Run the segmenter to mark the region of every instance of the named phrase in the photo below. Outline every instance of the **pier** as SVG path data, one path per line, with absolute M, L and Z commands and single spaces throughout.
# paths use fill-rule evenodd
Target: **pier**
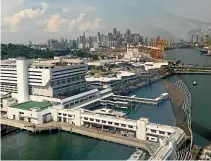
M 36 125 L 32 126 L 32 124 L 22 121 L 16 120 L 12 120 L 5 118 L 0 118 L 1 124 L 2 124 L 11 126 L 26 130 L 31 132 L 35 134 L 38 132 L 49 130 L 49 132 L 52 130 L 61 130 L 70 132 L 94 138 L 120 144 L 143 149 L 147 150 L 150 154 L 152 154 L 156 151 L 159 146 L 159 144 L 158 143 L 154 143 L 146 140 L 142 140 L 135 138 L 129 138 L 124 136 L 118 135 L 103 131 L 98 130 L 91 128 L 87 128 L 83 126 L 78 126 L 71 124 L 60 122 L 51 122 L 39 125 Z
M 211 67 L 203 66 L 186 65 L 185 65 L 183 66 L 174 66 L 173 69 L 175 74 L 199 74 L 203 75 L 207 74 L 211 74 Z
M 105 100 L 100 100 L 101 104 L 104 105 L 110 105 L 116 107 L 114 108 L 127 109 L 135 107 L 135 105 L 128 102 L 121 101 L 117 101 Z
M 169 99 L 169 95 L 166 93 L 162 93 L 164 94 L 160 94 L 162 95 L 154 99 L 143 98 L 135 97 L 122 96 L 118 95 L 113 95 L 112 98 L 114 101 L 120 101 L 133 103 L 137 103 L 147 105 L 157 106 L 164 101 L 168 99 Z

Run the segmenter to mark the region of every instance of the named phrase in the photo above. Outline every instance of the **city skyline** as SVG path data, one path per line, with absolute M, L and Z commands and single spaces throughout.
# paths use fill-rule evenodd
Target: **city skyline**
M 126 0 L 121 1 L 100 1 L 92 0 L 88 2 L 84 0 L 78 1 L 68 1 L 64 0 L 60 1 L 54 0 L 56 1 L 30 1 L 24 0 L 10 1 L 2 0 L 2 22 L 1 26 L 2 30 L 2 43 L 23 43 L 27 44 L 31 39 L 35 43 L 44 43 L 47 39 L 64 37 L 68 39 L 75 39 L 84 32 L 89 36 L 95 35 L 99 32 L 106 34 L 113 31 L 113 28 L 117 28 L 122 34 L 128 29 L 145 37 L 151 37 L 160 35 L 162 37 L 171 38 L 169 37 L 181 38 L 186 37 L 188 30 L 201 27 L 211 27 L 211 22 L 206 15 L 211 14 L 208 8 L 211 4 L 211 2 L 204 0 L 203 3 L 198 1 L 170 1 L 163 0 L 158 3 L 156 0 L 144 1 L 136 1 L 132 3 Z

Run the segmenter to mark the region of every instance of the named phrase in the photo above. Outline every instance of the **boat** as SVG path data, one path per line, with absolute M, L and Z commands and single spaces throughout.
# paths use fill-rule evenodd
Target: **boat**
M 136 149 L 136 150 L 130 157 L 127 161 L 133 161 L 138 160 L 136 161 L 140 160 L 141 157 L 143 153 L 143 151 L 139 149 Z
M 197 82 L 195 81 L 194 80 L 193 85 L 197 85 Z
M 204 48 L 200 50 L 201 54 L 203 55 L 208 53 L 208 47 L 204 47 Z
M 93 111 L 94 113 L 104 115 L 117 117 L 126 118 L 127 117 L 125 113 L 123 112 L 121 112 L 113 110 L 106 108 L 100 108 L 102 109 L 98 109 Z

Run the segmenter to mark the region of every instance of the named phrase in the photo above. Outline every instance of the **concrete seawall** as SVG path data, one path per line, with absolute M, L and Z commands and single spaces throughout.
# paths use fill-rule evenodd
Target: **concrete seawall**
M 138 148 L 141 148 L 146 150 L 151 154 L 156 150 L 159 145 L 157 143 L 153 143 L 148 141 L 142 140 L 140 140 L 136 138 L 129 138 L 124 136 L 112 134 L 112 133 L 102 131 L 94 129 L 88 128 L 81 126 L 77 126 L 70 124 L 58 122 L 51 122 L 40 125 L 37 125 L 33 127 L 28 127 L 32 125 L 31 124 L 26 122 L 16 120 L 12 120 L 4 118 L 0 118 L 1 124 L 7 125 L 30 131 L 34 133 L 48 130 L 50 131 L 54 129 L 56 129 L 70 132 L 78 134 L 85 136 L 91 137 L 93 138 L 107 141 L 120 144 Z

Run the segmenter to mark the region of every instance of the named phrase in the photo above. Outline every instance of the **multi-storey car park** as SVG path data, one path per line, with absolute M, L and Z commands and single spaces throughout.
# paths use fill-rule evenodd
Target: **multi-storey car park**
M 180 128 L 152 123 L 151 124 L 147 118 L 141 118 L 137 120 L 133 120 L 97 114 L 92 111 L 86 110 L 94 106 L 100 104 L 101 100 L 114 96 L 111 89 L 107 88 L 100 91 L 98 89 L 86 90 L 86 86 L 85 75 L 87 71 L 87 65 L 79 60 L 64 59 L 62 60 L 35 60 L 13 59 L 11 60 L 2 61 L 1 66 L 1 92 L 3 96 L 1 98 L 6 115 L 7 124 L 10 120 L 16 121 L 13 126 L 18 126 L 17 122 L 22 121 L 38 126 L 53 121 L 57 123 L 62 123 L 72 125 L 76 127 L 85 127 L 89 128 L 94 127 L 100 129 L 111 130 L 120 133 L 125 133 L 129 134 L 134 138 L 145 141 L 152 142 L 159 144 L 159 148 L 151 155 L 150 160 L 157 160 L 176 159 L 176 150 L 183 142 L 185 134 Z M 136 100 L 137 98 L 132 97 Z

